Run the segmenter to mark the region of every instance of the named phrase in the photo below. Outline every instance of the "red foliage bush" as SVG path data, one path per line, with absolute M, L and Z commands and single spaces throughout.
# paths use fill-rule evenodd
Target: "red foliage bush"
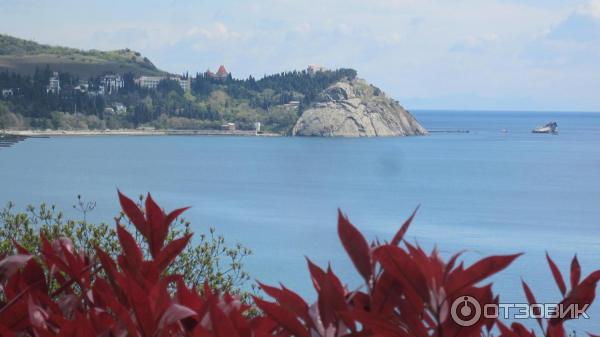
M 342 336 L 482 336 L 497 328 L 501 337 L 534 336 L 533 332 L 518 323 L 507 326 L 496 318 L 483 318 L 467 326 L 458 324 L 452 316 L 452 304 L 468 296 L 481 303 L 498 303 L 499 299 L 492 291 L 491 283 L 481 285 L 486 279 L 510 265 L 519 255 L 493 256 L 485 258 L 467 267 L 459 261 L 460 253 L 444 261 L 436 250 L 429 253 L 402 240 L 415 214 L 407 220 L 389 243 L 369 243 L 343 214 L 339 213 L 338 234 L 344 247 L 365 284 L 360 290 L 349 291 L 329 267 L 325 270 L 308 260 L 308 267 L 318 296 L 315 303 L 309 304 L 297 294 L 283 286 L 275 287 L 261 284 L 261 289 L 274 300 L 269 302 L 255 296 L 254 303 L 262 313 L 257 316 L 248 315 L 249 306 L 230 294 L 219 294 L 206 286 L 202 289 L 188 289 L 180 275 L 170 275 L 165 271 L 190 240 L 190 235 L 179 238 L 165 245 L 169 225 L 186 209 L 179 209 L 166 214 L 149 195 L 143 211 L 131 200 L 119 193 L 122 209 L 148 244 L 150 255 L 145 257 L 132 235 L 117 221 L 118 238 L 123 253 L 115 260 L 98 248 L 93 255 L 76 251 L 68 239 L 50 242 L 44 238 L 38 253 L 29 252 L 15 243 L 19 254 L 0 258 L 0 336 L 216 336 L 260 337 L 265 336 L 327 337 Z M 571 266 L 569 292 L 560 271 L 548 256 L 549 265 L 563 297 L 561 304 L 589 304 L 594 300 L 596 285 L 600 278 L 600 270 L 581 280 L 581 270 L 576 257 Z M 549 337 L 565 337 L 564 319 L 554 318 L 547 321 L 538 319 L 543 335 Z M 534 296 L 527 284 L 522 283 L 529 303 L 536 304 Z

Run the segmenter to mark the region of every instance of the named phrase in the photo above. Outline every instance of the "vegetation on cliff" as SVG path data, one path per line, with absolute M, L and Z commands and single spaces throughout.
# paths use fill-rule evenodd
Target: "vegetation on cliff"
M 142 125 L 160 128 L 187 129 L 215 129 L 227 122 L 234 122 L 239 130 L 253 130 L 257 121 L 261 123 L 264 130 L 285 133 L 289 132 L 305 107 L 309 106 L 326 87 L 344 78 L 353 79 L 357 73 L 351 69 L 343 69 L 310 73 L 306 71 L 295 71 L 266 76 L 257 80 L 252 77 L 245 79 L 235 79 L 230 76 L 225 79 L 216 79 L 201 73 L 194 76 L 184 75 L 191 83 L 191 90 L 186 93 L 175 80 L 164 79 L 160 82 L 156 90 L 141 87 L 135 84 L 135 73 L 123 74 L 124 87 L 115 92 L 90 95 L 94 90 L 100 87 L 101 76 L 86 79 L 70 73 L 58 73 L 62 89 L 58 94 L 45 90 L 54 70 L 49 66 L 36 69 L 33 75 L 23 75 L 8 71 L 0 72 L 0 89 L 9 88 L 14 92 L 9 96 L 0 98 L 0 127 L 26 127 L 48 129 L 67 129 L 92 128 L 97 129 L 134 128 Z M 86 92 L 74 90 L 83 80 L 90 85 Z M 117 105 L 124 107 L 127 112 L 115 112 Z

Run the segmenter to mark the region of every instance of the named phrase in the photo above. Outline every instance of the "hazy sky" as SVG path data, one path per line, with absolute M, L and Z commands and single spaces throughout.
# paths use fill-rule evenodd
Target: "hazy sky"
M 222 62 L 237 77 L 255 76 L 305 67 L 309 64 L 320 64 L 331 68 L 351 67 L 409 108 L 548 110 L 585 110 L 600 111 L 600 0 L 300 0 L 210 1 L 198 0 L 90 1 L 0 0 L 0 32 L 47 43 L 83 48 L 112 49 L 129 47 L 147 55 L 158 67 L 173 72 L 214 70 Z

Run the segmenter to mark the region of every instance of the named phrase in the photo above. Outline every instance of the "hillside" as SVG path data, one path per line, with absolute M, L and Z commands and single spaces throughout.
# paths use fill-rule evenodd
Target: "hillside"
M 308 136 L 400 136 L 426 133 L 410 114 L 380 90 L 357 78 L 357 71 L 348 68 L 328 69 L 310 66 L 306 69 L 278 73 L 260 78 L 234 78 L 222 65 L 216 75 L 210 72 L 175 77 L 159 70 L 145 57 L 128 49 L 108 52 L 49 46 L 0 34 L 0 128 L 28 128 L 70 130 L 93 129 L 145 128 L 198 130 L 223 128 L 250 131 L 260 125 L 260 131 Z M 152 87 L 135 78 L 145 74 L 162 74 L 164 78 Z M 108 80 L 104 75 L 108 72 L 114 73 L 113 80 Z
M 128 49 L 112 51 L 85 50 L 40 44 L 35 42 L 0 34 L 0 69 L 21 74 L 30 75 L 35 72 L 36 67 L 40 68 L 48 65 L 55 71 L 71 73 L 83 78 L 94 77 L 109 72 L 123 73 L 131 72 L 137 75 L 155 75 L 164 73 L 155 66 L 150 60 L 139 53 Z

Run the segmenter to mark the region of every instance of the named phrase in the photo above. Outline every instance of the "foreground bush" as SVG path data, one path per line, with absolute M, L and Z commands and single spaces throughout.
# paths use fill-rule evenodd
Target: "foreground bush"
M 91 255 L 96 247 L 100 248 L 113 258 L 121 254 L 122 250 L 114 226 L 103 223 L 97 224 L 88 222 L 89 214 L 96 208 L 96 203 L 83 200 L 82 196 L 77 196 L 77 201 L 72 207 L 81 214 L 81 220 L 65 219 L 64 215 L 53 206 L 49 206 L 43 203 L 37 207 L 28 206 L 25 212 L 16 212 L 12 203 L 0 211 L 0 254 L 13 254 L 17 253 L 14 241 L 30 252 L 37 252 L 41 244 L 41 235 L 51 242 L 60 238 L 66 238 L 71 241 L 75 250 L 84 250 Z M 244 259 L 251 254 L 250 250 L 238 244 L 230 246 L 222 235 L 218 235 L 214 228 L 209 228 L 204 232 L 196 235 L 192 243 L 188 245 L 169 267 L 167 272 L 182 275 L 187 285 L 201 287 L 206 282 L 214 289 L 242 295 L 245 300 L 249 300 L 250 294 L 241 290 L 248 289 L 249 276 L 243 268 Z M 170 226 L 166 241 L 169 242 L 175 238 L 191 233 L 191 224 L 181 217 Z M 135 229 L 132 223 L 121 213 L 117 217 L 125 228 L 131 231 L 143 250 L 144 255 L 149 255 L 148 247 L 143 244 L 144 239 Z M 144 208 L 144 197 L 140 196 L 137 203 L 140 208 Z
M 168 268 L 189 243 L 192 235 L 188 233 L 167 242 L 170 225 L 186 210 L 179 209 L 167 214 L 149 197 L 144 212 L 131 199 L 119 194 L 122 209 L 146 243 L 141 248 L 134 236 L 117 220 L 116 231 L 122 252 L 114 259 L 98 246 L 93 252 L 77 251 L 67 238 L 58 238 L 51 242 L 42 236 L 40 253 L 35 255 L 15 243 L 18 254 L 3 257 L 0 261 L 0 281 L 3 299 L 0 305 L 0 335 L 7 336 L 212 336 L 218 337 L 283 336 L 309 337 L 364 336 L 485 336 L 496 328 L 502 337 L 535 336 L 519 322 L 508 326 L 493 318 L 481 319 L 467 326 L 458 324 L 450 313 L 452 304 L 468 295 L 481 303 L 497 303 L 500 299 L 492 291 L 491 284 L 483 284 L 489 277 L 510 265 L 519 255 L 491 256 L 465 268 L 458 253 L 445 262 L 435 250 L 429 253 L 402 240 L 415 214 L 412 214 L 389 243 L 369 243 L 343 214 L 339 213 L 338 230 L 342 244 L 366 285 L 358 290 L 348 290 L 329 267 L 325 270 L 308 261 L 311 279 L 318 295 L 316 303 L 309 304 L 294 292 L 284 287 L 260 286 L 273 302 L 254 297 L 254 303 L 262 313 L 251 318 L 247 314 L 250 308 L 235 296 L 215 291 L 207 284 L 201 289 L 188 288 L 181 275 L 168 272 Z M 552 260 L 548 257 L 551 269 L 563 296 L 562 303 L 590 304 L 594 299 L 596 285 L 600 277 L 600 270 L 582 279 L 579 264 L 575 258 L 570 273 L 570 291 Z M 552 337 L 566 336 L 563 319 L 540 320 L 538 322 L 544 336 Z M 525 295 L 531 304 L 536 298 L 524 282 Z

